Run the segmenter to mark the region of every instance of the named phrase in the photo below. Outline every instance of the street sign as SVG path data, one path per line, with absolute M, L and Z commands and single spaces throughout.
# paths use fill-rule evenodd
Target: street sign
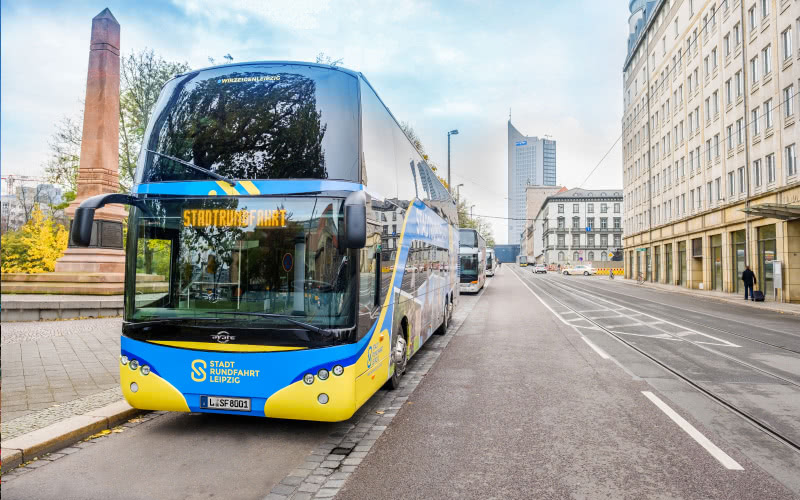
M 283 256 L 282 263 L 284 271 L 288 273 L 292 270 L 293 266 L 293 258 L 291 254 L 287 253 Z
M 527 141 L 525 140 L 523 141 L 517 141 L 515 144 L 515 146 L 520 146 L 527 145 Z
M 609 251 L 608 256 L 609 258 L 613 258 L 614 254 L 610 252 Z
M 646 251 L 648 249 L 646 248 L 638 248 L 637 251 L 642 252 Z
M 586 228 L 586 232 L 590 232 L 591 230 L 591 226 L 587 226 Z

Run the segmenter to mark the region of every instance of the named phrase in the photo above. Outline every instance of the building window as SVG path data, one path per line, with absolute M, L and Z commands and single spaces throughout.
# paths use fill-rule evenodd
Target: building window
M 736 23 L 733 30 L 734 34 L 734 38 L 735 46 L 737 47 L 740 45 L 741 41 L 741 25 L 740 23 Z
M 753 168 L 754 184 L 756 187 L 760 187 L 762 183 L 761 160 L 754 160 L 753 164 Z
M 785 30 L 781 33 L 782 47 L 782 60 L 788 60 L 792 55 L 792 33 L 791 26 Z
M 557 245 L 562 248 L 565 247 L 565 235 L 561 234 L 557 236 Z
M 758 56 L 753 57 L 750 62 L 751 78 L 751 83 L 757 83 L 759 79 L 759 75 Z
M 620 213 L 620 209 L 621 209 L 620 203 L 614 203 L 614 213 Z
M 774 183 L 776 178 L 775 161 L 774 153 L 773 153 L 766 156 L 766 160 L 767 182 L 770 183 Z
M 580 228 L 580 218 L 578 217 L 573 217 L 572 220 L 572 227 L 576 229 Z
M 580 209 L 580 208 L 579 204 L 575 203 L 574 205 L 573 203 L 573 213 L 579 213 Z
M 559 262 L 563 262 L 564 260 L 564 253 L 565 252 L 562 251 L 558 252 L 558 260 Z
M 580 246 L 580 236 L 579 234 L 576 234 L 572 235 L 572 245 L 573 247 L 577 247 Z
M 792 176 L 796 174 L 797 170 L 796 149 L 795 144 L 791 144 L 785 148 L 786 154 L 786 158 L 787 170 L 788 176 Z
M 710 206 L 713 200 L 713 190 L 712 183 L 710 180 L 706 185 L 706 196 L 707 202 Z
M 725 83 L 726 105 L 731 104 L 732 102 L 733 95 L 732 94 L 732 83 L 731 79 L 728 79 Z
M 755 107 L 751 112 L 751 117 L 752 131 L 754 135 L 758 135 L 760 131 L 759 126 L 758 111 L 759 111 L 758 107 Z
M 600 217 L 601 229 L 607 229 L 608 227 L 608 218 L 606 217 L 602 217 L 601 219 Z
M 573 262 L 578 262 L 579 260 L 579 254 L 577 251 L 573 253 Z
M 593 229 L 594 227 L 594 217 L 587 217 L 586 222 L 588 228 Z
M 735 196 L 735 174 L 732 170 L 731 172 L 728 172 L 728 193 L 729 197 L 731 197 Z
M 716 195 L 715 199 L 717 200 L 721 200 L 721 178 L 717 177 L 714 182 L 715 182 L 715 193 Z
M 560 229 L 565 229 L 565 221 L 564 217 L 558 217 L 557 220 L 557 228 Z
M 607 213 L 608 209 L 607 203 L 601 203 L 601 213 Z
M 771 129 L 773 125 L 773 114 L 772 99 L 768 99 L 764 104 L 765 129 Z
M 564 205 L 562 204 L 558 204 L 558 213 L 564 213 Z
M 621 229 L 621 218 L 619 217 L 614 217 L 613 221 L 614 227 L 614 229 Z
M 714 137 L 714 143 L 715 157 L 719 158 L 720 154 L 720 136 L 721 135 L 717 134 Z
M 772 68 L 771 65 L 771 45 L 767 45 L 762 51 L 763 67 L 763 73 L 765 76 L 769 74 Z
M 724 56 L 726 57 L 730 55 L 730 34 L 726 34 L 723 39 L 723 46 Z
M 619 248 L 621 245 L 621 235 L 619 234 L 614 234 L 613 237 L 614 247 Z
M 739 118 L 736 123 L 737 129 L 737 145 L 741 145 L 744 141 L 744 125 L 743 118 Z
M 738 170 L 738 178 L 739 192 L 740 194 L 744 193 L 745 189 L 745 168 L 743 167 L 739 167 Z
M 768 17 L 769 13 L 769 5 L 771 1 L 772 0 L 761 0 L 761 15 L 762 19 Z
M 794 94 L 793 89 L 793 85 L 791 85 L 783 90 L 783 95 L 784 101 L 785 117 L 790 117 L 793 113 L 793 100 Z
M 587 206 L 587 213 L 594 213 L 594 207 L 593 203 L 588 203 Z
M 750 32 L 753 32 L 757 26 L 756 7 L 754 6 L 748 10 L 748 23 Z
M 736 97 L 738 98 L 742 96 L 743 92 L 742 72 L 741 71 L 737 71 L 734 76 L 736 91 Z
M 608 246 L 608 235 L 606 234 L 601 234 L 600 237 L 600 246 L 603 248 L 607 248 Z

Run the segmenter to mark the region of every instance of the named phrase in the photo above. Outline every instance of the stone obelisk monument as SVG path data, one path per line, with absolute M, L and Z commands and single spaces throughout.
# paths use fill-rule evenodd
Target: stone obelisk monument
M 92 24 L 78 184 L 76 198 L 66 210 L 66 215 L 71 219 L 82 201 L 94 195 L 117 192 L 119 185 L 118 179 L 120 91 L 120 25 L 107 7 L 92 20 Z M 128 213 L 121 205 L 109 205 L 96 211 L 91 247 L 85 248 L 73 246 L 71 241 L 65 255 L 56 262 L 56 273 L 88 273 L 119 274 L 119 282 L 123 281 L 125 259 L 122 242 L 122 222 Z M 112 281 L 115 277 L 109 275 L 107 281 Z

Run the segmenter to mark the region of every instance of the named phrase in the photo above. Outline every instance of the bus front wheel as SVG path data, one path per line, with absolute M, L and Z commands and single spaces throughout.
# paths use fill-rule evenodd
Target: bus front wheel
M 403 332 L 399 332 L 396 337 L 391 353 L 391 360 L 394 366 L 393 374 L 389 380 L 389 389 L 397 389 L 400 385 L 400 380 L 405 371 L 408 358 L 407 349 L 407 344 Z

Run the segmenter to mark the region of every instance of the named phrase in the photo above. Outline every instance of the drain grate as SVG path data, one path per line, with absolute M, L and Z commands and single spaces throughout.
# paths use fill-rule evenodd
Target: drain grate
M 341 455 L 346 456 L 350 454 L 353 449 L 352 447 L 335 447 L 331 452 L 331 454 L 337 455 Z

